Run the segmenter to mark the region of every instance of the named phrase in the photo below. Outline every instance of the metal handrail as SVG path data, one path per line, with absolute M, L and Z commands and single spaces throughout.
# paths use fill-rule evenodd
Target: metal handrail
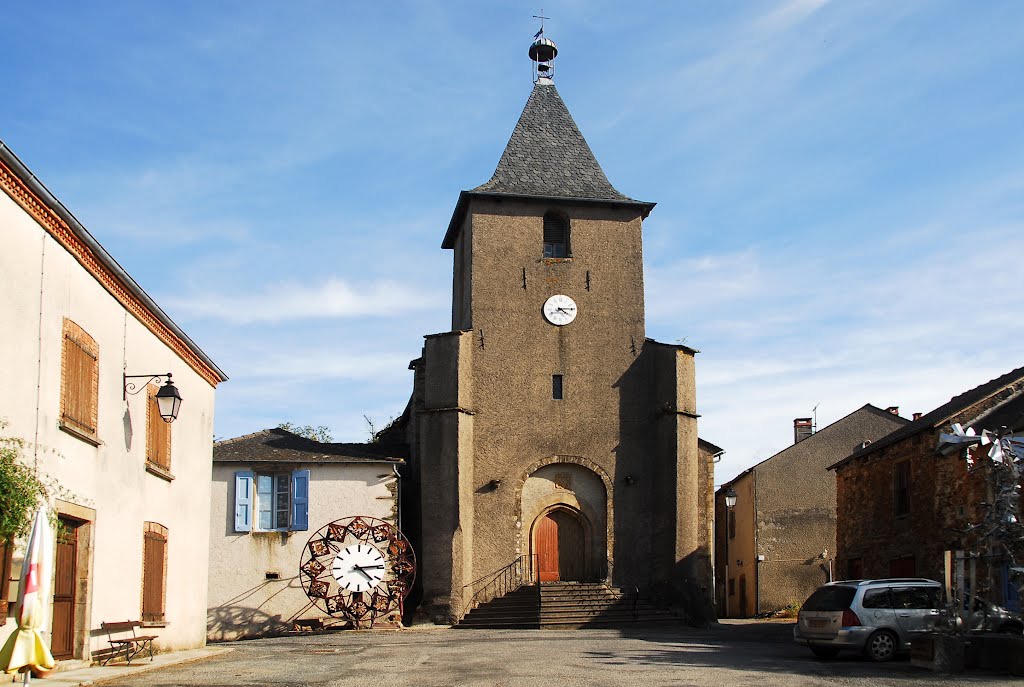
M 637 610 L 639 598 L 639 590 L 637 585 L 633 584 L 634 585 L 627 585 L 627 587 L 632 587 L 634 592 L 633 599 L 633 617 L 635 623 L 638 619 L 638 614 Z
M 486 575 L 464 586 L 463 589 L 472 587 L 475 591 L 464 611 L 463 616 L 475 607 L 516 590 L 526 584 L 533 584 L 535 580 L 536 560 L 536 554 L 522 554 L 502 568 Z

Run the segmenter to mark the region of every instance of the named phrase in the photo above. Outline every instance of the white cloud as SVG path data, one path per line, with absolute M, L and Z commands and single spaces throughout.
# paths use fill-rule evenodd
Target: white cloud
M 767 33 L 773 33 L 786 30 L 799 23 L 826 5 L 829 0 L 789 0 L 778 5 L 759 17 L 757 17 L 751 22 L 751 26 Z
M 308 285 L 291 281 L 263 287 L 257 292 L 232 294 L 208 291 L 170 300 L 174 309 L 188 319 L 203 318 L 214 318 L 237 324 L 297 320 L 354 318 L 359 317 L 390 318 L 413 311 L 434 308 L 440 294 L 416 290 L 411 286 L 391 280 L 380 280 L 364 286 L 356 286 L 336 277 L 331 277 L 318 284 Z
M 412 383 L 408 365 L 412 357 L 407 353 L 392 351 L 368 352 L 346 351 L 326 342 L 320 346 L 272 350 L 250 357 L 240 364 L 237 373 L 240 378 L 255 380 L 273 379 L 288 384 L 301 384 L 318 380 L 373 381 L 377 383 Z
M 1024 223 L 1004 217 L 1019 181 L 1014 175 L 981 180 L 927 204 L 910 204 L 892 212 L 885 231 L 864 242 L 858 228 L 866 218 L 853 216 L 821 229 L 832 236 L 817 242 L 770 243 L 737 251 L 708 253 L 652 266 L 647 270 L 648 334 L 671 341 L 685 334 L 688 344 L 704 351 L 698 356 L 697 377 L 701 435 L 728 451 L 715 476 L 719 483 L 792 443 L 792 419 L 808 416 L 817 404 L 820 428 L 866 404 L 899 406 L 904 416 L 929 411 L 954 396 L 1024 364 L 1024 320 L 1018 317 L 1021 271 L 1016 257 L 1024 253 Z

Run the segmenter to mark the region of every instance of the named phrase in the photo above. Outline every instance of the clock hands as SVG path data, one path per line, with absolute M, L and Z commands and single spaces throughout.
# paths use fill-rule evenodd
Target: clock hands
M 366 570 L 382 569 L 384 568 L 384 564 L 378 565 L 361 566 L 353 564 L 352 570 L 357 570 L 365 577 L 372 582 L 374 579 Z

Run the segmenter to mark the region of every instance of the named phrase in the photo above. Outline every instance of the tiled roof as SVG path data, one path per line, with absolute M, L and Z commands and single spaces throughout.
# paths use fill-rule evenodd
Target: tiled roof
M 893 434 L 911 425 L 910 420 L 870 404 L 866 404 L 860 408 L 837 420 L 799 442 L 790 445 L 772 456 L 761 461 L 722 485 L 722 489 L 734 483 L 745 475 L 774 461 L 785 460 L 791 457 L 796 460 L 809 453 L 825 457 L 828 461 L 825 465 L 839 457 L 849 455 L 850 451 L 862 442 L 879 436 L 883 438 L 890 435 L 884 433 L 891 427 L 896 427 Z M 880 418 L 884 426 L 880 426 L 879 420 L 871 418 Z
M 848 457 L 829 467 L 829 469 L 835 469 L 851 461 L 891 445 L 920 432 L 937 428 L 958 414 L 1009 386 L 1024 381 L 1024 367 L 1020 367 L 956 396 L 946 403 L 925 414 L 920 418 L 855 452 Z M 1007 392 L 1007 398 L 1021 392 L 1019 390 Z
M 617 191 L 608 180 L 553 84 L 542 79 L 535 86 L 491 179 L 472 191 L 544 197 L 561 197 L 626 201 L 632 200 Z
M 718 446 L 710 442 L 698 437 L 698 447 L 706 452 L 711 453 L 717 455 L 725 452 L 725 450 Z
M 408 455 L 408 446 L 399 444 L 322 443 L 305 438 L 283 429 L 274 428 L 214 443 L 213 462 L 236 462 L 255 463 L 260 462 L 289 463 L 402 463 Z

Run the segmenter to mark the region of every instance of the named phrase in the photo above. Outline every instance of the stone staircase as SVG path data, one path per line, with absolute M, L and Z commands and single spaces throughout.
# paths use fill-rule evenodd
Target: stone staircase
M 642 599 L 636 600 L 633 594 L 624 594 L 613 590 L 603 583 L 554 582 L 541 584 L 539 592 L 536 585 L 528 585 L 479 606 L 466 615 L 455 627 L 463 629 L 478 628 L 538 628 L 567 629 L 601 627 L 618 627 L 638 624 L 671 623 L 677 622 L 675 616 Z
M 540 627 L 540 610 L 537 584 L 524 585 L 509 593 L 482 604 L 473 609 L 453 627 L 463 629 L 485 628 L 498 629 L 536 629 Z

